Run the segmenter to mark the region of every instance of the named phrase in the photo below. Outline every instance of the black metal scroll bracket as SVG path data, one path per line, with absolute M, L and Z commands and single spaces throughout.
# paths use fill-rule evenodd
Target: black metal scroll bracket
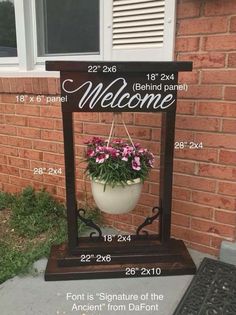
M 98 225 L 97 225 L 90 219 L 86 219 L 83 215 L 85 215 L 86 211 L 83 209 L 81 208 L 77 210 L 77 215 L 82 222 L 86 224 L 86 226 L 88 226 L 94 229 L 98 232 L 98 234 L 97 236 L 95 231 L 94 231 L 90 233 L 90 238 L 92 238 L 96 236 L 97 237 L 102 238 L 102 232 Z M 83 214 L 82 216 L 80 213 L 84 213 Z
M 145 227 L 145 226 L 150 225 L 154 222 L 153 221 L 159 217 L 161 213 L 161 209 L 158 207 L 154 207 L 152 210 L 152 211 L 154 214 L 157 210 L 157 213 L 151 217 L 147 217 L 144 222 L 144 223 L 141 224 L 138 228 L 136 232 L 136 235 L 140 235 L 141 230 Z M 148 232 L 146 231 L 141 231 L 145 234 L 148 235 Z

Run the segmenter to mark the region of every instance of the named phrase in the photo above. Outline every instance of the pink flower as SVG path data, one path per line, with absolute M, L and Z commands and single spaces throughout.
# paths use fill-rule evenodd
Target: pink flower
M 96 161 L 99 165 L 100 164 L 104 163 L 105 160 L 109 158 L 109 154 L 105 154 L 104 153 L 100 154 L 96 159 Z
M 133 169 L 138 171 L 141 170 L 140 157 L 134 157 L 134 159 L 132 161 L 132 167 Z
M 88 158 L 89 157 L 93 157 L 95 154 L 94 150 L 90 148 L 88 148 L 87 153 Z

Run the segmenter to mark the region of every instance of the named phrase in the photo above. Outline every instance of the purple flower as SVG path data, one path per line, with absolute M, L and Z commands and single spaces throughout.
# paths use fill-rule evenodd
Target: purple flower
M 134 157 L 134 159 L 132 161 L 132 167 L 133 169 L 138 171 L 142 169 L 141 168 L 140 157 Z

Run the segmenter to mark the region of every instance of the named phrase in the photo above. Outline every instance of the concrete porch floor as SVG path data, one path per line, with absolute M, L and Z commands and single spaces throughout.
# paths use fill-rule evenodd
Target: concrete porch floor
M 149 277 L 141 278 L 133 278 L 94 280 L 67 281 L 51 282 L 45 282 L 43 277 L 47 261 L 46 259 L 42 259 L 34 264 L 38 271 L 36 276 L 29 275 L 24 277 L 16 277 L 7 281 L 0 286 L 0 315 L 67 315 L 71 314 L 88 315 L 103 315 L 118 314 L 116 315 L 137 314 L 145 315 L 147 314 L 172 315 L 177 305 L 191 281 L 192 276 Z M 102 300 L 105 294 L 113 295 L 124 294 L 126 295 L 131 294 L 138 296 L 138 300 L 126 301 L 125 300 L 108 302 Z M 213 257 L 190 249 L 189 251 L 195 263 L 198 267 L 204 257 Z M 78 310 L 77 305 L 90 305 L 101 307 L 101 310 Z M 138 306 L 142 303 L 146 304 L 145 308 L 139 310 L 134 308 Z M 73 300 L 71 295 L 77 295 L 78 300 Z M 114 233 L 114 230 L 106 230 L 107 234 Z M 88 300 L 88 295 L 95 300 Z

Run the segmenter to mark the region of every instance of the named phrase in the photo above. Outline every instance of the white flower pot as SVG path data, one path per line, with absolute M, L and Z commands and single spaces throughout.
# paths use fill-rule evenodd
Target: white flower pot
M 113 187 L 107 184 L 104 192 L 104 182 L 97 180 L 91 180 L 92 193 L 95 201 L 99 209 L 107 213 L 112 214 L 120 214 L 127 213 L 134 209 L 139 199 L 143 184 L 141 182 L 140 178 L 133 181 L 127 181 L 127 185 L 123 186 L 120 184 Z

